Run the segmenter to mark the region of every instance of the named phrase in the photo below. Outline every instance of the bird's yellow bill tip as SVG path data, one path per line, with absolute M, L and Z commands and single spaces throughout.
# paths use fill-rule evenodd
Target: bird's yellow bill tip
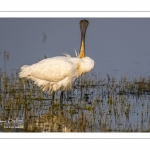
M 85 56 L 85 48 L 84 41 L 82 40 L 80 49 L 80 53 L 79 54 L 80 58 L 86 57 Z

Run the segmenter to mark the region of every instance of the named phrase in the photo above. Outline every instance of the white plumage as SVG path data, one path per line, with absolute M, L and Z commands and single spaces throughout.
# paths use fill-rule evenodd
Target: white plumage
M 94 62 L 91 58 L 87 57 L 82 58 L 76 57 L 62 56 L 58 56 L 56 57 L 48 58 L 41 61 L 37 63 L 30 66 L 28 66 L 26 65 L 21 67 L 21 71 L 19 75 L 21 79 L 25 77 L 34 81 L 35 85 L 36 84 L 44 90 L 42 91 L 54 91 L 63 90 L 71 88 L 72 84 L 75 80 L 77 78 L 81 75 L 88 72 L 92 70 L 94 66 Z
M 81 43 L 80 54 L 75 57 L 71 57 L 69 54 L 65 54 L 65 56 L 59 56 L 45 59 L 40 61 L 40 62 L 33 64 L 29 66 L 25 65 L 21 67 L 21 71 L 19 74 L 20 78 L 25 78 L 33 80 L 35 84 L 42 88 L 43 91 L 48 91 L 48 92 L 52 91 L 53 92 L 60 90 L 70 89 L 72 85 L 76 78 L 80 77 L 79 76 L 92 70 L 94 66 L 94 62 L 93 59 L 90 58 L 85 56 L 86 57 L 83 57 L 85 52 L 84 47 L 84 38 L 82 38 Z M 82 20 L 84 26 L 86 22 L 87 24 L 87 21 L 86 20 Z

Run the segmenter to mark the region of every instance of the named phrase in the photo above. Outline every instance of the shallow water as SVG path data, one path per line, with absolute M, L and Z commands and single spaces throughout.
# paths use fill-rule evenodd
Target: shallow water
M 32 81 L 28 81 L 23 79 L 19 79 L 17 74 L 9 76 L 1 74 L 0 83 L 0 131 L 3 132 L 150 132 L 150 82 L 149 78 L 142 78 L 129 80 L 125 77 L 117 81 L 117 79 L 108 76 L 108 78 L 97 77 L 94 75 L 90 76 L 92 77 L 84 76 L 78 79 L 75 83 L 72 90 L 64 92 L 63 102 L 60 102 L 60 91 L 55 95 L 55 99 L 53 102 L 51 94 L 43 93 L 38 87 L 34 85 Z

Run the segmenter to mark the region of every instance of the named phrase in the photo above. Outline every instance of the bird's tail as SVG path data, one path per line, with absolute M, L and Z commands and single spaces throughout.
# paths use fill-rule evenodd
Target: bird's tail
M 21 72 L 19 73 L 19 77 L 22 78 L 26 77 L 27 78 L 30 74 L 31 70 L 30 66 L 26 65 L 25 65 L 21 67 Z
M 31 75 L 31 71 L 33 68 L 33 66 L 29 66 L 25 65 L 21 67 L 21 72 L 20 70 L 19 77 L 21 78 L 25 78 L 30 79 L 34 81 L 34 85 L 35 84 L 40 87 L 43 91 L 48 91 L 49 93 L 52 89 L 52 84 L 51 86 L 50 82 L 38 79 L 32 76 Z
M 19 77 L 21 78 L 25 78 L 30 79 L 34 81 L 34 85 L 35 84 L 38 86 L 44 91 L 50 92 L 53 91 L 53 85 L 52 81 L 51 83 L 48 81 L 43 80 L 39 79 L 36 78 L 31 75 L 31 72 L 35 66 L 31 65 L 33 66 L 29 66 L 25 65 L 21 67 L 21 72 L 20 70 Z

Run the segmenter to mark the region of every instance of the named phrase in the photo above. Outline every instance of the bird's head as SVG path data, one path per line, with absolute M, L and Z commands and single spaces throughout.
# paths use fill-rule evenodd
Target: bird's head
M 94 67 L 94 60 L 89 57 L 84 57 L 83 59 L 82 57 L 83 64 L 82 62 L 82 67 L 85 73 L 91 71 Z

